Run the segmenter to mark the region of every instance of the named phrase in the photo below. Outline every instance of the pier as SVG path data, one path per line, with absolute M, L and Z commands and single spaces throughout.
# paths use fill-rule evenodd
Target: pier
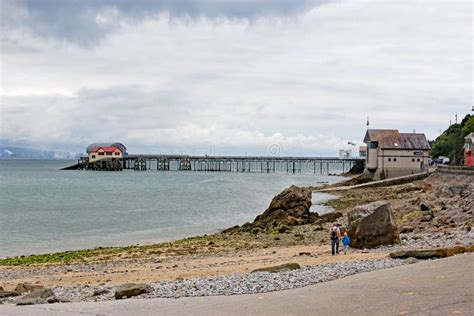
M 64 170 L 85 170 L 108 171 L 119 171 L 124 170 L 147 171 L 151 170 L 160 171 L 188 171 L 205 172 L 276 173 L 289 173 L 293 174 L 302 173 L 308 173 L 325 175 L 334 174 L 338 174 L 350 171 L 354 167 L 364 168 L 365 158 L 348 158 L 342 159 L 335 157 L 290 157 L 268 156 L 213 156 L 169 155 L 137 154 L 131 154 L 118 158 L 105 158 L 90 163 L 88 157 L 81 157 L 77 164 L 64 168 Z

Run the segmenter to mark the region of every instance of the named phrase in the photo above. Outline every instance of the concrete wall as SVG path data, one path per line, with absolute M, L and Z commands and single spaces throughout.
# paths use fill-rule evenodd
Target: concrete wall
M 366 159 L 366 168 L 371 170 L 373 169 L 377 169 L 378 167 L 378 149 L 368 149 L 368 153 Z
M 428 167 L 428 150 L 420 150 L 376 149 L 369 149 L 369 163 L 366 165 L 369 170 L 374 165 L 373 160 L 374 152 L 377 151 L 376 165 L 376 169 L 374 172 L 375 179 L 384 179 L 403 176 L 427 171 Z

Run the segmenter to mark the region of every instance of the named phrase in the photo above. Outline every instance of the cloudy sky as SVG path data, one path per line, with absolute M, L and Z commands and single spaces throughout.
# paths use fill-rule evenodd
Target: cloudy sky
M 239 0 L 218 1 L 202 0 L 113 1 L 109 0 L 86 1 L 39 0 L 19 1 L 1 0 L 1 75 L 0 142 L 37 147 L 81 151 L 88 143 L 98 141 L 121 141 L 129 147 L 129 152 L 154 152 L 204 154 L 256 154 L 331 155 L 351 141 L 360 143 L 365 133 L 367 116 L 372 128 L 396 128 L 402 131 L 424 132 L 432 139 L 448 126 L 456 113 L 462 116 L 470 112 L 472 104 L 472 70 L 473 10 L 471 1 L 419 1 Z

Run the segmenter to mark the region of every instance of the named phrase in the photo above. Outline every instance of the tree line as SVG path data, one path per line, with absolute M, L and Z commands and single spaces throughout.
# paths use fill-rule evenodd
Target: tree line
M 474 132 L 474 115 L 469 115 L 468 113 L 460 123 L 453 124 L 438 137 L 430 143 L 431 147 L 430 155 L 434 158 L 441 156 L 450 157 L 450 164 L 455 165 L 462 165 L 464 162 L 464 148 L 465 138 L 469 133 Z

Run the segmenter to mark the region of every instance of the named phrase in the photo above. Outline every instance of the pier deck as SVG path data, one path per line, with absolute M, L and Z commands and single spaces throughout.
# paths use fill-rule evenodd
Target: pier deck
M 356 165 L 363 166 L 365 160 L 362 158 L 354 158 L 340 159 L 336 157 L 297 157 L 263 156 L 214 156 L 174 155 L 152 154 L 132 154 L 119 158 L 107 158 L 94 162 L 89 162 L 87 157 L 81 157 L 77 164 L 64 168 L 64 170 L 82 170 L 119 171 L 126 169 L 141 171 L 151 170 L 164 171 L 184 171 L 229 172 L 290 173 L 337 174 L 347 172 Z

